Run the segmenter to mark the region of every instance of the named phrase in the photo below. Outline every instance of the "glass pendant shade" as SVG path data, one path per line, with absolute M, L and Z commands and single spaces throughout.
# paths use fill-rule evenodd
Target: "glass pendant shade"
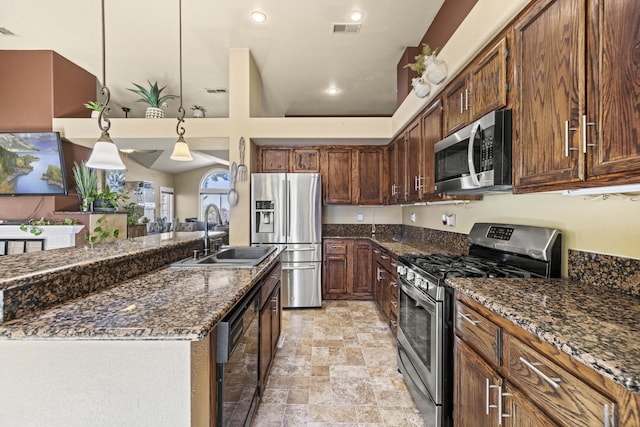
M 107 131 L 103 131 L 102 134 L 95 144 L 89 160 L 87 162 L 87 166 L 91 168 L 98 169 L 125 170 L 126 168 L 120 157 L 116 146 L 111 139 Z
M 191 154 L 188 146 L 181 134 L 174 146 L 174 149 L 170 157 L 170 159 L 178 161 L 190 161 L 194 159 Z

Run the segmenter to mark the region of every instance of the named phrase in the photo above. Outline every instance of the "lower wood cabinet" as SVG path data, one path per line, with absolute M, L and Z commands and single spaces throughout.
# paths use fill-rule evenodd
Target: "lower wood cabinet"
M 259 364 L 259 386 L 261 396 L 264 392 L 268 373 L 277 349 L 277 345 L 281 330 L 281 265 L 278 263 L 267 275 L 262 284 L 262 293 L 260 315 Z
M 323 299 L 371 299 L 373 290 L 371 280 L 371 243 L 365 239 L 325 239 L 323 247 Z
M 637 405 L 629 405 L 622 410 L 616 402 L 631 400 L 629 391 L 616 384 L 505 319 L 486 309 L 467 297 L 458 293 L 455 306 L 454 373 L 454 418 L 456 427 L 469 426 L 477 427 L 503 425 L 508 427 L 571 426 L 607 426 L 640 425 Z
M 397 259 L 394 255 L 377 245 L 372 249 L 373 255 L 372 281 L 374 284 L 374 298 L 381 312 L 389 322 L 390 327 L 395 335 L 397 329 L 398 309 L 398 292 L 397 269 Z

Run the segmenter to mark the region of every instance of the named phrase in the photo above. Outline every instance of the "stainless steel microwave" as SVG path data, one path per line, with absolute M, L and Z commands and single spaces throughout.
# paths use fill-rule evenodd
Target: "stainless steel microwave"
M 459 194 L 474 194 L 492 191 L 507 191 L 512 189 L 511 110 L 495 110 L 457 132 L 435 144 L 435 191 L 440 193 Z

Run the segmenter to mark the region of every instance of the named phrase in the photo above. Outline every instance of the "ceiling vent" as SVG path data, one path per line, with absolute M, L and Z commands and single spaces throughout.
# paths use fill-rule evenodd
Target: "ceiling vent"
M 333 24 L 333 33 L 336 34 L 355 34 L 359 33 L 361 25 L 362 24 L 354 23 L 335 23 L 337 24 Z
M 15 35 L 14 33 L 7 29 L 3 27 L 0 27 L 0 35 L 5 35 L 9 36 L 10 35 Z
M 206 92 L 210 94 L 224 94 L 228 93 L 228 89 L 222 88 L 216 88 L 218 89 L 212 88 L 205 88 Z

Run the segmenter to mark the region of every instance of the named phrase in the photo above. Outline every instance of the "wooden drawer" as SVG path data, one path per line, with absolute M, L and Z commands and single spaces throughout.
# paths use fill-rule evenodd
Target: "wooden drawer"
M 344 241 L 332 240 L 326 240 L 324 243 L 324 253 L 327 255 L 342 255 L 347 256 L 348 247 L 348 243 Z
M 394 258 L 386 250 L 379 248 L 381 247 L 377 247 L 373 249 L 374 261 L 376 261 L 389 272 L 395 272 L 396 268 L 391 266 L 392 260 L 395 264 Z
M 505 358 L 509 381 L 518 386 L 535 403 L 546 413 L 563 425 L 604 426 L 615 426 L 617 407 L 615 402 L 603 395 L 581 380 L 577 378 L 530 347 L 512 336 L 505 334 Z
M 459 301 L 455 301 L 455 328 L 458 336 L 488 360 L 499 366 L 501 365 L 501 329 L 478 313 Z
M 281 264 L 277 263 L 271 271 L 267 274 L 263 280 L 261 295 L 261 305 L 269 301 L 269 299 L 273 290 L 281 279 Z

